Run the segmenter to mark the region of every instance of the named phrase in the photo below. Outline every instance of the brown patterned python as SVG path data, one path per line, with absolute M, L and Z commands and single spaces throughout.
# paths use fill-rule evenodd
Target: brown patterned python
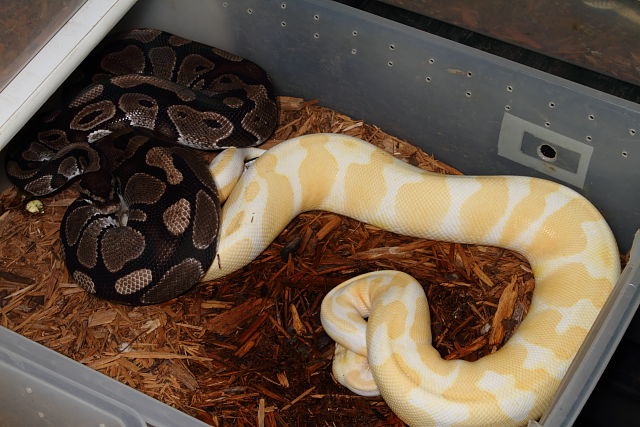
M 89 72 L 93 82 L 54 113 L 29 125 L 14 141 L 6 165 L 7 175 L 17 186 L 33 197 L 45 196 L 63 189 L 76 177 L 81 177 L 81 197 L 68 208 L 60 227 L 67 267 L 75 281 L 97 296 L 129 304 L 148 304 L 161 302 L 183 293 L 199 280 L 211 263 L 216 249 L 219 203 L 214 183 L 205 163 L 194 156 L 185 146 L 207 150 L 258 145 L 269 137 L 277 124 L 277 106 L 268 75 L 256 64 L 224 51 L 157 30 L 137 29 L 107 41 L 79 67 Z

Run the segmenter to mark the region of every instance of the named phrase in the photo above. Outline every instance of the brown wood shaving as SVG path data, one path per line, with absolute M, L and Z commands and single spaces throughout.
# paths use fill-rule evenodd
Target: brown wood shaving
M 139 307 L 120 306 L 93 298 L 72 283 L 64 266 L 58 233 L 61 216 L 77 194 L 73 188 L 45 200 L 45 214 L 27 214 L 14 187 L 0 194 L 0 324 L 183 411 L 213 425 L 404 425 L 379 398 L 359 397 L 336 383 L 330 374 L 334 345 L 320 325 L 319 308 L 325 294 L 339 283 L 358 274 L 381 269 L 399 269 L 412 275 L 424 285 L 431 310 L 433 342 L 443 357 L 474 360 L 496 350 L 512 332 L 527 311 L 534 283 L 529 266 L 520 255 L 497 248 L 433 241 L 400 236 L 332 213 L 310 212 L 299 215 L 265 251 L 246 268 L 220 280 L 201 284 L 179 298 L 160 305 Z M 281 97 L 280 126 L 265 148 L 292 137 L 313 132 L 341 132 L 370 141 L 410 164 L 440 173 L 459 174 L 456 170 L 378 128 L 302 99 Z

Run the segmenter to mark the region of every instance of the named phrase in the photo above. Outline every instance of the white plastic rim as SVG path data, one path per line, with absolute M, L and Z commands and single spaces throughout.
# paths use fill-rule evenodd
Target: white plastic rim
M 6 86 L 0 93 L 0 148 L 1 150 L 53 93 L 88 54 L 104 37 L 133 5 L 137 0 L 87 0 L 78 10 L 51 38 L 40 50 Z

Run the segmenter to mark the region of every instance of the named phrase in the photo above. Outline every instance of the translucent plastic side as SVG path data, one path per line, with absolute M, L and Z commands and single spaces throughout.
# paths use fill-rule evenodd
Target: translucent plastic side
M 6 85 L 70 18 L 86 0 L 33 0 L 29 1 L 15 0 L 2 0 L 0 4 L 0 65 L 0 90 L 2 90 Z
M 486 0 L 480 2 L 472 0 L 451 0 L 446 2 L 435 0 L 381 0 L 386 3 L 406 9 L 529 49 L 636 84 L 640 84 L 640 71 L 637 64 L 640 59 L 640 0 L 578 0 L 572 1 L 550 0 L 530 0 L 520 1 Z

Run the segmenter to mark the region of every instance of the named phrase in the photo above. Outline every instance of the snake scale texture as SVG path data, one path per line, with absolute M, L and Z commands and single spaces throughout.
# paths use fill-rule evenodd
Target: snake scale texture
M 208 267 L 215 253 L 219 223 L 219 203 L 215 185 L 205 163 L 197 158 L 187 147 L 207 150 L 258 145 L 276 129 L 278 109 L 268 75 L 254 63 L 221 50 L 154 29 L 137 29 L 107 40 L 79 68 L 93 83 L 83 88 L 60 108 L 31 124 L 13 141 L 14 149 L 9 152 L 6 167 L 9 178 L 30 196 L 46 196 L 67 187 L 72 180 L 81 176 L 81 197 L 68 208 L 61 224 L 61 237 L 65 252 L 65 260 L 71 276 L 88 291 L 100 297 L 128 304 L 149 304 L 162 302 L 181 294 L 196 284 Z
M 417 237 L 503 247 L 522 253 L 531 264 L 536 284 L 529 313 L 507 343 L 498 351 L 475 362 L 443 360 L 431 344 L 429 312 L 423 288 L 412 278 L 402 272 L 378 271 L 353 278 L 333 289 L 322 302 L 321 317 L 325 330 L 337 342 L 333 368 L 335 378 L 357 394 L 382 396 L 394 412 L 409 425 L 520 425 L 542 414 L 620 274 L 617 245 L 607 224 L 593 205 L 573 190 L 543 179 L 509 176 L 446 176 L 420 170 L 361 140 L 344 135 L 326 134 L 307 135 L 284 142 L 267 151 L 249 147 L 265 140 L 275 127 L 277 109 L 267 76 L 256 65 L 227 53 L 155 30 L 135 30 L 102 49 L 94 61 L 98 80 L 69 101 L 67 108 L 45 120 L 36 131 L 23 138 L 8 158 L 7 171 L 14 183 L 35 197 L 56 192 L 80 175 L 82 194 L 66 213 L 60 230 L 70 273 L 81 286 L 99 296 L 130 304 L 158 303 L 181 294 L 198 281 L 217 279 L 243 267 L 260 254 L 298 213 L 318 209 L 345 215 L 387 230 Z M 206 149 L 227 148 L 207 167 L 184 146 Z M 246 170 L 245 160 L 257 157 Z
M 414 279 L 402 272 L 378 271 L 353 278 L 331 290 L 322 302 L 321 319 L 326 332 L 337 342 L 333 365 L 334 376 L 344 385 L 362 396 L 380 394 L 402 420 L 413 426 L 453 425 L 518 426 L 541 416 L 619 276 L 620 268 L 617 246 L 610 229 L 598 210 L 577 192 L 553 182 L 535 178 L 511 176 L 447 176 L 424 171 L 399 160 L 367 142 L 346 135 L 322 134 L 299 137 L 282 143 L 262 154 L 241 177 L 222 208 L 218 254 L 203 280 L 220 278 L 246 265 L 262 252 L 296 215 L 307 210 L 323 210 L 345 215 L 387 230 L 416 237 L 502 247 L 520 252 L 530 261 L 536 284 L 528 314 L 503 348 L 474 362 L 443 360 L 431 343 L 429 312 L 424 291 Z M 224 155 L 219 162 L 231 163 Z M 221 168 L 214 163 L 214 172 Z

